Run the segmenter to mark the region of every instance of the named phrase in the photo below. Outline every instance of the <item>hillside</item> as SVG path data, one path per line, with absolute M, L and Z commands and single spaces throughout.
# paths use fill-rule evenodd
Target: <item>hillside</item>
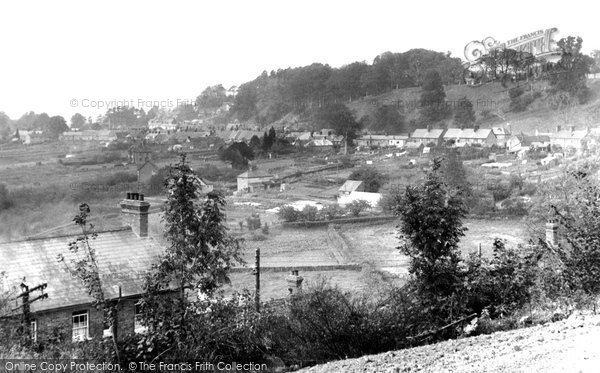
M 349 373 L 356 372 L 427 372 L 436 373 L 451 372 L 455 373 L 534 372 L 597 372 L 600 365 L 600 351 L 596 344 L 600 337 L 600 315 L 574 313 L 571 317 L 562 321 L 527 328 L 456 340 L 451 340 L 435 344 L 352 359 L 333 362 L 301 370 L 306 373 L 345 372 Z
M 510 123 L 514 134 L 521 131 L 533 133 L 537 128 L 540 132 L 552 131 L 559 125 L 572 124 L 579 127 L 589 125 L 594 126 L 600 123 L 600 80 L 596 79 L 587 82 L 592 92 L 592 98 L 589 103 L 565 112 L 548 109 L 547 94 L 547 82 L 536 82 L 533 87 L 534 91 L 540 92 L 542 96 L 533 102 L 525 112 L 515 113 L 509 111 L 509 105 L 508 88 L 504 88 L 500 83 L 490 83 L 478 86 L 458 85 L 445 85 L 446 99 L 451 104 L 465 95 L 472 103 L 479 123 L 484 127 L 488 127 L 499 124 Z M 361 118 L 366 115 L 372 115 L 377 108 L 383 105 L 397 105 L 399 102 L 403 104 L 406 117 L 409 120 L 418 118 L 419 112 L 419 101 L 421 88 L 412 88 L 398 89 L 376 96 L 368 96 L 346 104 L 354 112 L 357 118 Z M 481 117 L 484 110 L 488 110 L 497 117 L 485 120 Z

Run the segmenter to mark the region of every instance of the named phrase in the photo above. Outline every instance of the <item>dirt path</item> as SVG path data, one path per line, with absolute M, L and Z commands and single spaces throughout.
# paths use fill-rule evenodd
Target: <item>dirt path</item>
M 566 320 L 528 328 L 444 342 L 437 344 L 340 361 L 305 369 L 300 372 L 320 373 L 329 372 L 429 372 L 433 373 L 460 372 L 470 373 L 517 372 L 600 372 L 600 315 L 588 315 L 574 314 Z

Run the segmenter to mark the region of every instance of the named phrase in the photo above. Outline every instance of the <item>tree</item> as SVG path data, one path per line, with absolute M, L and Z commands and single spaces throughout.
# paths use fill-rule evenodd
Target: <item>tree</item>
M 410 257 L 409 271 L 415 278 L 416 285 L 420 292 L 435 297 L 445 297 L 451 295 L 457 282 L 457 268 L 460 258 L 458 244 L 466 229 L 461 222 L 466 214 L 466 208 L 462 198 L 454 192 L 448 189 L 443 182 L 440 174 L 441 160 L 435 158 L 431 171 L 429 171 L 423 184 L 415 186 L 407 186 L 405 193 L 396 210 L 396 214 L 400 217 L 399 233 L 401 244 L 399 248 L 402 252 Z
M 574 203 L 569 210 L 560 209 L 556 206 L 551 206 L 558 219 L 563 240 L 559 241 L 557 247 L 550 248 L 552 252 L 556 253 L 562 265 L 562 277 L 571 291 L 583 290 L 586 294 L 597 296 L 600 292 L 600 190 L 592 175 L 584 171 L 573 171 L 570 176 L 575 180 L 577 189 L 574 194 Z
M 553 93 L 564 98 L 565 101 L 571 101 L 576 99 L 580 104 L 585 103 L 588 99 L 590 94 L 589 89 L 586 84 L 586 74 L 589 72 L 591 61 L 584 56 L 581 52 L 583 40 L 581 37 L 576 37 L 571 36 L 561 39 L 557 44 L 561 52 L 561 57 L 560 61 L 553 65 L 549 80 Z
M 357 217 L 364 211 L 370 208 L 371 207 L 369 203 L 367 201 L 363 200 L 356 200 L 346 205 L 346 209 L 353 215 L 351 216 Z
M 421 120 L 425 123 L 435 123 L 447 118 L 450 113 L 445 101 L 446 96 L 440 75 L 437 71 L 429 71 L 425 76 L 422 88 L 422 92 L 420 98 L 420 109 Z
M 472 127 L 475 122 L 475 113 L 473 109 L 473 103 L 464 96 L 457 101 L 457 105 L 454 115 L 454 125 L 463 128 L 468 127 L 466 128 Z
M 252 148 L 251 148 L 243 142 L 235 142 L 225 149 L 221 151 L 219 155 L 222 160 L 232 162 L 232 167 L 239 169 L 243 169 L 248 167 L 248 161 L 253 160 L 255 156 Z
M 10 120 L 9 116 L 4 113 L 5 112 L 0 112 L 0 141 L 7 141 L 10 136 L 11 129 L 9 124 Z
M 190 304 L 189 294 L 211 297 L 223 285 L 229 283 L 229 270 L 235 262 L 241 262 L 239 243 L 229 234 L 224 215 L 225 197 L 219 192 L 209 192 L 204 199 L 201 189 L 200 179 L 194 174 L 186 162 L 186 157 L 183 153 L 179 162 L 171 169 L 165 184 L 168 191 L 164 209 L 165 238 L 167 242 L 165 252 L 158 263 L 153 265 L 146 280 L 146 296 L 142 307 L 149 328 L 148 345 L 158 340 L 165 341 L 184 341 L 187 336 L 186 317 Z M 164 291 L 176 290 L 179 296 L 173 297 L 165 296 Z
M 317 122 L 320 128 L 331 128 L 339 135 L 343 135 L 347 144 L 350 145 L 355 138 L 357 133 L 360 129 L 360 125 L 356 120 L 353 113 L 343 104 L 338 103 L 325 106 L 318 111 L 317 116 Z
M 61 116 L 54 116 L 49 119 L 46 130 L 53 139 L 58 139 L 60 135 L 64 132 L 70 130 L 66 123 L 65 119 Z
M 386 181 L 386 176 L 373 167 L 365 167 L 358 170 L 352 172 L 349 177 L 350 180 L 358 180 L 362 181 L 365 192 L 377 193 Z
M 383 105 L 376 110 L 374 117 L 374 124 L 371 129 L 388 132 L 395 133 L 403 133 L 407 131 L 406 126 L 405 119 L 399 111 L 392 105 Z
M 71 118 L 71 128 L 75 128 L 79 129 L 83 128 L 86 122 L 86 121 L 85 117 L 81 114 L 79 113 L 75 113 Z
M 203 109 L 215 109 L 221 106 L 228 100 L 227 95 L 227 91 L 221 84 L 216 85 L 207 87 L 197 98 L 196 103 L 197 107 Z
M 262 148 L 262 143 L 260 139 L 257 135 L 253 135 L 249 143 L 250 148 L 252 148 L 255 153 Z

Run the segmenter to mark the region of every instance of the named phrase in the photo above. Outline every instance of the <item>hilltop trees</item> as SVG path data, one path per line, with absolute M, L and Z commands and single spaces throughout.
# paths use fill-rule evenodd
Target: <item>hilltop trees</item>
M 590 94 L 589 89 L 586 84 L 586 75 L 589 71 L 592 61 L 581 53 L 583 38 L 570 36 L 559 40 L 558 45 L 561 52 L 561 58 L 559 62 L 553 66 L 553 70 L 550 74 L 550 83 L 554 94 L 559 97 L 559 106 L 568 105 L 569 102 L 585 103 L 588 99 Z
M 420 105 L 421 109 L 420 113 L 422 122 L 427 124 L 431 123 L 435 123 L 447 118 L 450 113 L 449 109 L 445 101 L 446 96 L 440 74 L 436 71 L 429 71 L 425 76 L 423 83 L 421 96 L 420 97 Z

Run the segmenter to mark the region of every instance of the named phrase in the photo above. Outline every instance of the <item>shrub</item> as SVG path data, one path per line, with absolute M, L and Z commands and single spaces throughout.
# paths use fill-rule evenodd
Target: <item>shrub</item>
M 291 206 L 284 206 L 279 209 L 279 210 L 278 214 L 279 218 L 285 222 L 295 222 L 299 220 L 300 216 L 300 212 Z
M 505 210 L 505 214 L 512 216 L 525 216 L 528 214 L 528 210 L 527 205 L 523 202 L 522 198 L 516 197 L 512 198 L 507 198 L 502 204 L 502 206 Z
M 303 209 L 301 213 L 302 220 L 309 221 L 316 221 L 317 219 L 318 213 L 318 209 L 314 206 L 306 205 Z
M 343 215 L 343 209 L 338 206 L 340 205 L 334 204 L 330 204 L 328 205 L 327 205 L 321 209 L 320 213 L 325 219 L 326 220 L 332 220 L 337 218 Z
M 10 208 L 12 206 L 12 202 L 9 195 L 9 192 L 5 184 L 0 184 L 0 211 Z
M 269 234 L 269 230 L 267 222 L 264 222 L 264 226 L 263 224 L 262 230 L 261 230 L 264 235 L 268 235 Z
M 378 192 L 381 187 L 382 187 L 386 180 L 386 176 L 373 167 L 365 167 L 358 170 L 352 172 L 349 177 L 349 180 L 360 180 L 363 182 L 364 192 Z
M 252 215 L 246 218 L 246 223 L 248 227 L 249 230 L 256 230 L 260 228 L 261 228 L 261 222 L 260 217 L 258 213 L 253 213 Z
M 367 201 L 363 200 L 356 200 L 346 205 L 346 209 L 354 216 L 357 217 L 364 211 L 372 207 L 370 205 Z

